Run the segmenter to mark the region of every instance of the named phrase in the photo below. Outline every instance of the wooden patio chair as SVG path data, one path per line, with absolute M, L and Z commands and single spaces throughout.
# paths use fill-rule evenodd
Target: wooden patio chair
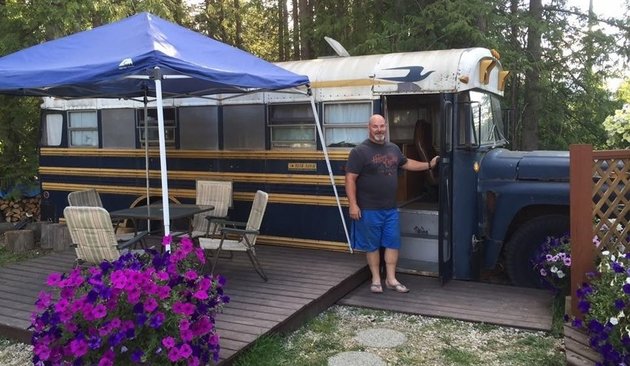
M 202 206 L 212 205 L 215 208 L 209 214 L 205 213 L 194 215 L 192 222 L 192 238 L 207 237 L 214 235 L 218 232 L 218 227 L 215 220 L 220 219 L 224 220 L 228 218 L 228 212 L 233 203 L 233 186 L 231 181 L 198 180 L 196 183 L 196 204 Z
M 134 245 L 142 241 L 148 233 L 146 232 L 138 232 L 131 240 L 121 241 L 117 240 L 109 213 L 101 207 L 73 206 L 69 206 L 64 209 L 64 215 L 77 256 L 77 262 L 80 266 L 85 263 L 94 264 L 98 264 L 104 260 L 112 261 L 118 259 L 124 251 L 131 250 Z
M 220 237 L 199 237 L 199 245 L 205 250 L 211 250 L 215 251 L 212 267 L 210 272 L 213 273 L 219 258 L 220 253 L 223 251 L 235 252 L 233 251 L 246 252 L 256 272 L 267 282 L 267 277 L 256 255 L 255 248 L 256 241 L 267 205 L 268 199 L 268 193 L 258 190 L 255 195 L 247 222 L 239 222 L 224 220 L 216 220 L 216 224 L 220 226 L 219 233 Z

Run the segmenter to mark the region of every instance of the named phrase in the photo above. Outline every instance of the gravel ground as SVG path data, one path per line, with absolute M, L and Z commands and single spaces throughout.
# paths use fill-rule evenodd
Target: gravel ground
M 4 339 L 0 339 L 0 365 L 5 366 L 19 366 L 32 365 L 32 346 L 26 344 L 18 343 Z

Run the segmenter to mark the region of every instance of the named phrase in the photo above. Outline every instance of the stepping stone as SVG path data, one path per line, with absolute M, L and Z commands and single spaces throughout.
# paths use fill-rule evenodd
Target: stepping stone
M 368 347 L 387 348 L 396 347 L 403 344 L 407 341 L 407 337 L 402 333 L 395 330 L 383 328 L 374 328 L 370 329 L 362 330 L 357 333 L 354 339 L 361 344 Z
M 328 361 L 328 366 L 387 366 L 387 364 L 379 357 L 373 354 L 367 352 L 352 351 L 348 352 L 343 352 L 329 358 Z

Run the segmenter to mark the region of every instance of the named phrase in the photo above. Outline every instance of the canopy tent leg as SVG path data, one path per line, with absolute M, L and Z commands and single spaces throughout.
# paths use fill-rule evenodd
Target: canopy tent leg
M 168 182 L 167 163 L 166 158 L 164 117 L 163 110 L 162 87 L 161 83 L 162 77 L 159 67 L 155 67 L 154 70 L 154 79 L 156 91 L 157 112 L 158 118 L 159 149 L 160 157 L 162 201 L 163 217 L 164 235 L 166 236 L 170 235 L 170 212 L 169 201 Z M 168 253 L 170 250 L 170 243 L 165 243 L 165 249 Z
M 334 178 L 326 145 L 318 114 L 315 105 L 314 97 L 311 93 L 310 98 L 313 114 L 315 118 L 317 131 L 321 142 L 322 142 L 322 150 L 324 154 L 325 159 L 331 183 L 334 193 L 341 220 L 346 238 L 346 239 L 350 253 L 353 253 L 348 231 L 347 226 L 340 201 L 339 195 L 335 183 Z

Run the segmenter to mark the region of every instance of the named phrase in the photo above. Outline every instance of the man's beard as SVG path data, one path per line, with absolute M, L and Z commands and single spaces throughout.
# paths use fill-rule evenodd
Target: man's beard
M 385 140 L 385 134 L 375 134 L 374 136 L 374 140 L 378 142 L 384 142 Z

